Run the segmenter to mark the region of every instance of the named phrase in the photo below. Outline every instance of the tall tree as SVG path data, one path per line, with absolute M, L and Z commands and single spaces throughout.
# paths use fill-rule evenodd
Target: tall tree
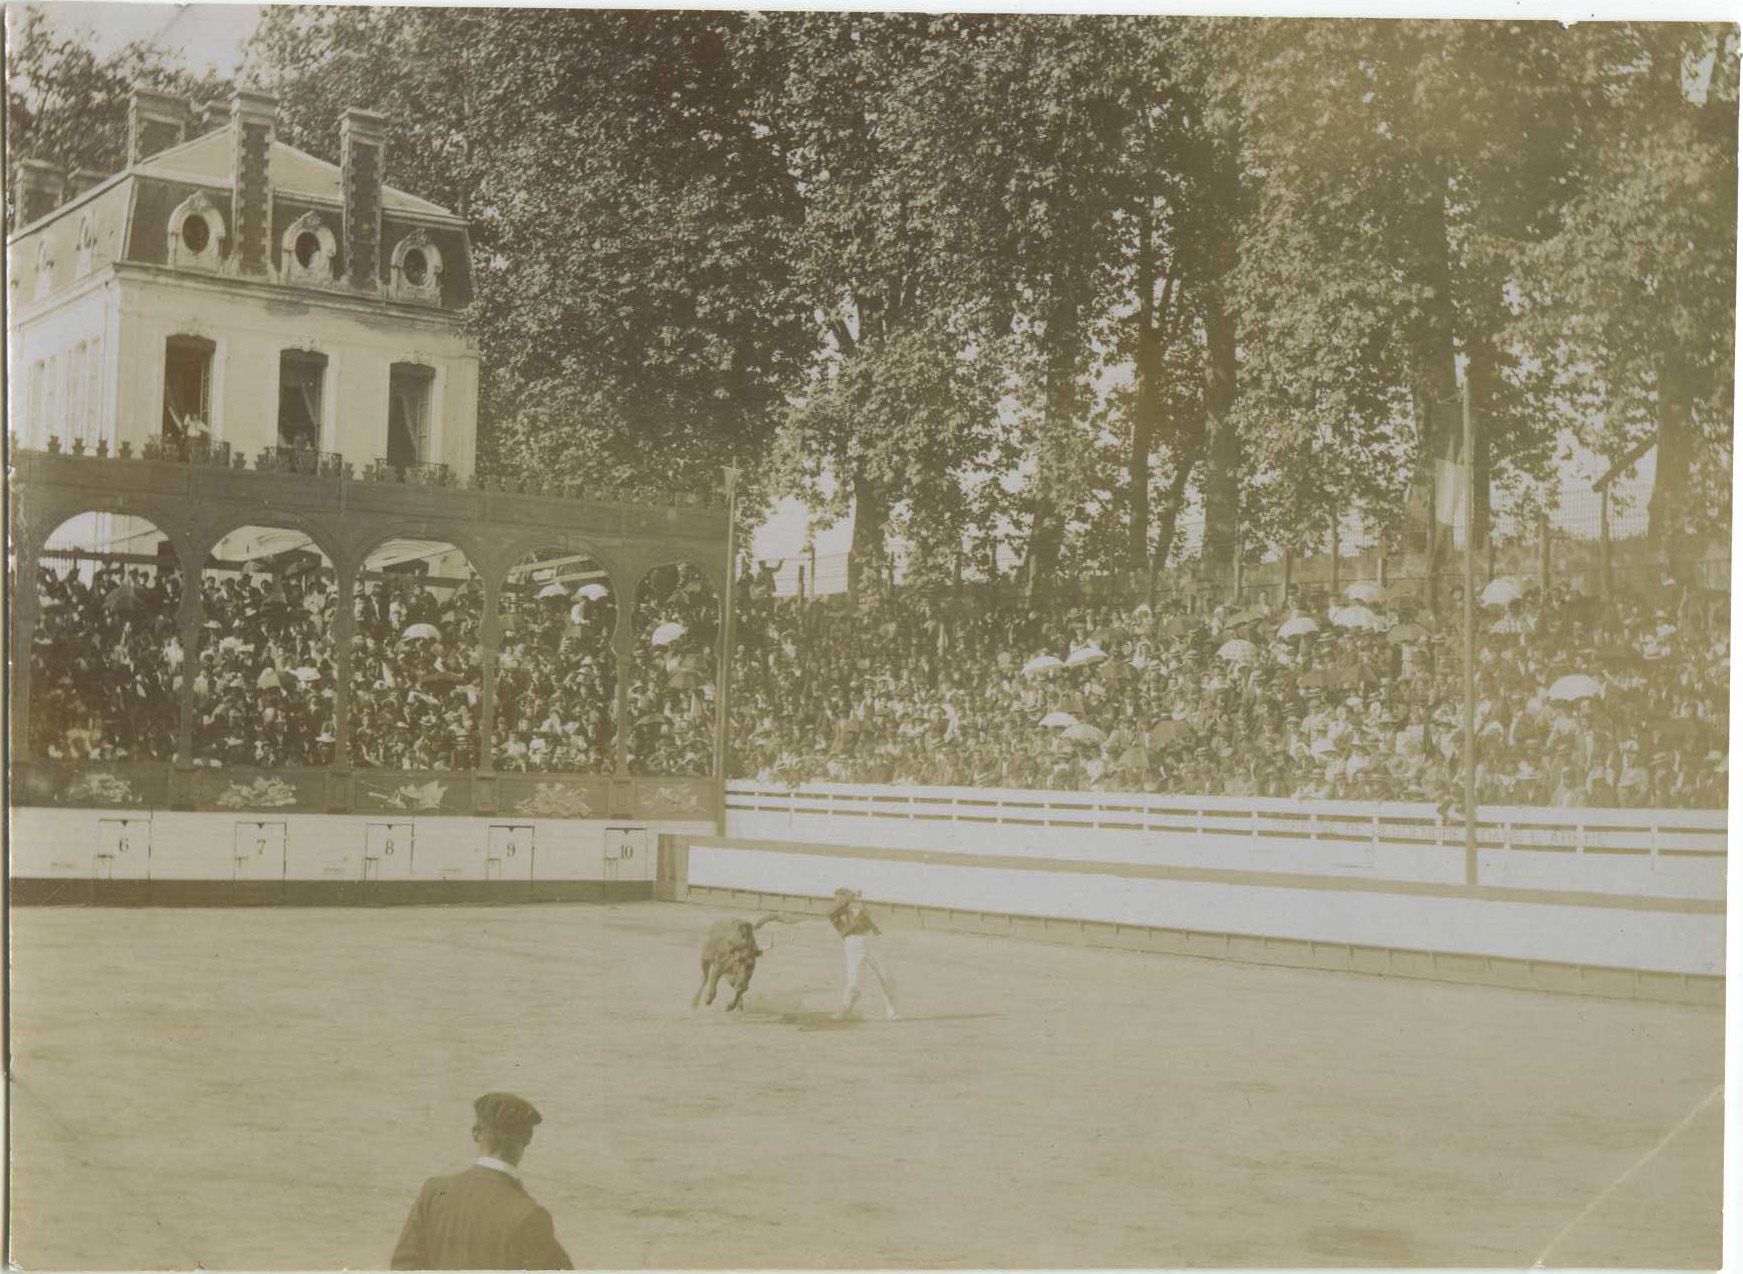
M 1654 480 L 1649 505 L 1651 534 L 1670 552 L 1672 570 L 1685 574 L 1678 543 L 1688 533 L 1729 527 L 1734 378 L 1739 43 L 1736 26 L 1683 24 L 1580 25 L 1572 35 L 1574 85 L 1587 110 L 1573 186 L 1554 235 L 1531 249 L 1522 284 L 1524 303 L 1513 330 L 1558 377 L 1558 387 L 1577 407 L 1581 442 L 1614 462 L 1645 444 L 1656 445 Z
M 1290 419 L 1308 427 L 1308 411 L 1328 411 L 1345 423 L 1342 471 L 1356 478 L 1365 472 L 1376 436 L 1390 436 L 1424 488 L 1458 412 L 1435 409 L 1457 401 L 1460 366 L 1469 378 L 1478 418 L 1476 536 L 1486 535 L 1490 481 L 1500 468 L 1541 479 L 1554 452 L 1557 420 L 1538 371 L 1503 340 L 1523 246 L 1550 232 L 1579 116 L 1562 68 L 1566 35 L 1554 23 L 1294 22 L 1264 24 L 1243 56 L 1228 65 L 1253 119 L 1264 121 L 1245 144 L 1248 165 L 1263 175 L 1264 196 L 1243 290 L 1262 322 L 1242 344 L 1264 352 L 1254 371 L 1270 378 L 1244 415 L 1249 439 L 1275 438 L 1277 408 L 1293 403 Z M 1361 502 L 1380 523 L 1404 521 L 1402 492 L 1355 488 L 1329 493 L 1337 501 Z M 1298 500 L 1306 531 L 1323 516 L 1319 498 L 1306 491 Z M 1320 465 L 1281 480 L 1323 486 L 1328 470 Z M 1330 451 L 1338 448 L 1335 420 L 1312 426 Z
M 961 526 L 974 472 L 986 465 L 999 442 L 997 413 L 1010 304 L 989 224 L 979 215 L 1001 160 L 975 141 L 971 130 L 952 131 L 944 100 L 973 92 L 963 79 L 978 62 L 962 50 L 984 47 L 992 21 L 907 14 L 818 14 L 768 18 L 754 33 L 766 51 L 757 59 L 770 70 L 757 120 L 781 148 L 802 210 L 793 230 L 795 280 L 823 339 L 804 400 L 788 414 L 784 473 L 814 500 L 838 515 L 853 507 L 850 589 L 880 570 L 894 518 L 937 540 L 942 526 Z
M 29 5 L 7 11 L 6 72 L 6 153 L 15 162 L 26 157 L 51 161 L 68 172 L 83 167 L 106 175 L 120 170 L 127 161 L 129 96 L 137 84 L 203 101 L 227 98 L 231 83 L 212 68 L 197 71 L 181 64 L 177 54 L 149 41 L 131 41 L 103 58 L 94 53 L 94 31 L 87 25 L 69 32 L 58 30 L 39 6 Z M 8 230 L 14 223 L 14 192 L 8 181 L 6 211 Z
M 719 465 L 734 462 L 757 476 L 783 405 L 813 344 L 794 286 L 789 247 L 799 212 L 779 147 L 751 109 L 768 69 L 752 61 L 763 47 L 743 35 L 762 20 L 751 14 L 559 10 L 271 10 L 255 49 L 284 103 L 287 134 L 318 148 L 330 145 L 345 106 L 368 106 L 390 114 L 389 179 L 456 207 L 473 221 L 477 296 L 468 320 L 486 360 L 480 454 L 497 470 L 651 495 L 719 487 Z

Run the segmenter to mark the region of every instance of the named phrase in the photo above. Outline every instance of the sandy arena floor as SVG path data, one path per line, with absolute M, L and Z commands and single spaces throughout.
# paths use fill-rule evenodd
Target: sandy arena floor
M 469 1162 L 470 1099 L 489 1088 L 519 1091 L 546 1114 L 522 1168 L 578 1264 L 589 1267 L 1495 1265 L 1716 1266 L 1720 1240 L 1723 1017 L 1717 1010 L 1572 998 L 913 932 L 885 936 L 906 1020 L 886 1024 L 873 991 L 867 1021 L 831 1024 L 841 947 L 825 925 L 777 927 L 742 1016 L 689 1009 L 700 936 L 718 911 L 655 903 L 511 909 L 14 910 L 13 1259 L 27 1268 L 381 1268 L 423 1177 Z

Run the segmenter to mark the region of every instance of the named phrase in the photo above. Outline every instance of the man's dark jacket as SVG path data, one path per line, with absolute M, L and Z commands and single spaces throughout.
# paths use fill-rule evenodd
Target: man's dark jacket
M 573 1268 L 568 1255 L 556 1239 L 551 1214 L 531 1199 L 515 1176 L 478 1165 L 459 1173 L 427 1180 L 407 1220 L 390 1262 L 394 1270 L 454 1269 L 540 1270 Z

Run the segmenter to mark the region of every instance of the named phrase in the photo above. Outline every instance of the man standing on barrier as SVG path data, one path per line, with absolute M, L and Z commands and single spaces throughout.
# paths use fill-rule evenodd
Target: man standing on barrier
M 555 1236 L 551 1214 L 529 1196 L 519 1180 L 518 1164 L 542 1117 L 530 1103 L 512 1094 L 491 1093 L 476 1099 L 473 1138 L 482 1153 L 473 1166 L 460 1173 L 432 1178 L 425 1183 L 391 1257 L 392 1270 L 462 1269 L 515 1270 L 572 1269 L 570 1258 Z

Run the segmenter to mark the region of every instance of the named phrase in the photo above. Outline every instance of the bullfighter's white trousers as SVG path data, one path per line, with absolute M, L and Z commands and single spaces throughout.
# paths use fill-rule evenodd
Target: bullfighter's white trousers
M 887 1016 L 894 1017 L 896 1012 L 892 980 L 882 966 L 866 934 L 857 934 L 844 937 L 845 980 L 841 1012 L 852 1012 L 861 992 L 863 970 L 868 967 L 876 978 L 885 1002 Z

